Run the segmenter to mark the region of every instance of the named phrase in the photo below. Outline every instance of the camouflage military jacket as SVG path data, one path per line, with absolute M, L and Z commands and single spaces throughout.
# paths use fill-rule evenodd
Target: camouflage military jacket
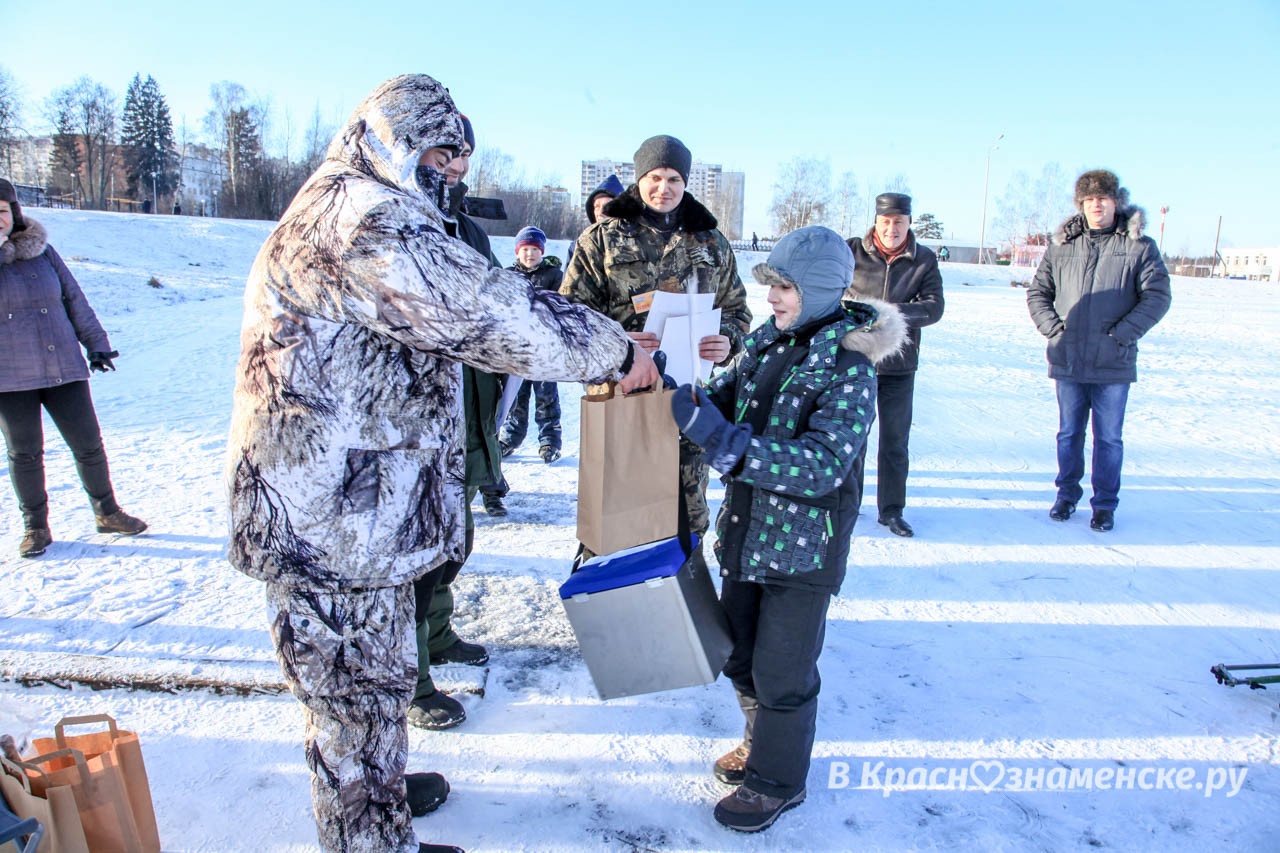
M 741 349 L 743 336 L 750 328 L 751 314 L 746 304 L 746 292 L 736 268 L 736 259 L 714 216 L 688 193 L 680 205 L 682 228 L 668 238 L 643 221 L 644 206 L 635 184 L 604 207 L 609 217 L 588 228 L 579 238 L 559 292 L 571 300 L 582 303 L 620 323 L 627 331 L 642 332 L 649 307 L 644 297 L 654 291 L 687 293 L 687 279 L 692 275 L 697 277 L 697 292 L 717 294 L 713 304 L 721 310 L 721 333 L 730 339 L 730 361 Z

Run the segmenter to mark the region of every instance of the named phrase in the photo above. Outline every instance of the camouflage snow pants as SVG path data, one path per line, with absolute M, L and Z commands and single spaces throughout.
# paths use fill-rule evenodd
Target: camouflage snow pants
M 702 448 L 689 441 L 682 435 L 680 439 L 680 484 L 685 493 L 691 531 L 701 536 L 709 529 L 710 517 L 706 496 L 709 480 L 709 468 L 704 460 Z
M 406 714 L 418 676 L 412 585 L 341 592 L 320 592 L 267 584 L 267 607 L 273 641 L 286 682 L 306 711 L 305 756 L 312 773 L 313 804 L 320 846 L 327 853 L 416 853 L 418 847 L 407 802 L 404 778 L 408 746 Z

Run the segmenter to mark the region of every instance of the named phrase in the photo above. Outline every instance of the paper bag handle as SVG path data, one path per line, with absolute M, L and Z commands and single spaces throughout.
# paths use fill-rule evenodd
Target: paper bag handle
M 18 763 L 20 767 L 38 773 L 47 781 L 47 774 L 38 765 L 63 757 L 72 757 L 80 773 L 82 784 L 89 784 L 90 778 L 84 754 L 81 750 L 70 748 L 63 748 L 28 759 Z
M 0 765 L 8 775 L 12 776 L 20 780 L 26 792 L 31 795 L 30 780 L 26 772 L 24 772 L 23 762 L 16 763 L 0 755 Z M 43 771 L 36 767 L 31 767 L 33 771 L 43 774 Z
M 66 748 L 66 742 L 64 728 L 70 726 L 104 722 L 108 723 L 111 739 L 114 740 L 119 738 L 119 732 L 116 722 L 111 716 L 104 714 L 95 714 L 80 716 L 70 716 L 62 718 L 55 726 L 55 734 L 57 745 L 61 748 Z

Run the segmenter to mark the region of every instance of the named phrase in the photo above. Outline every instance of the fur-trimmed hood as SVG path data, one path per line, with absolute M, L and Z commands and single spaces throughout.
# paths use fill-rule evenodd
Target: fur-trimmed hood
M 846 299 L 841 302 L 847 314 L 853 314 L 860 308 L 870 308 L 873 315 L 861 325 L 845 334 L 841 341 L 841 348 L 863 354 L 876 366 L 901 352 L 908 339 L 907 324 L 902 312 L 894 304 L 870 297 L 861 297 L 856 301 Z
M 43 225 L 29 216 L 25 216 L 26 228 L 22 230 L 11 233 L 0 246 L 0 264 L 9 264 L 15 261 L 29 260 L 39 256 L 44 252 L 47 246 L 47 232 Z
M 718 220 L 708 209 L 694 198 L 690 193 L 686 192 L 677 209 L 680 215 L 680 231 L 692 233 L 715 230 L 718 226 Z M 642 216 L 646 207 L 640 196 L 637 184 L 633 184 L 621 194 L 606 204 L 603 212 L 607 215 L 621 220 L 636 221 Z
M 1136 241 L 1143 238 L 1147 221 L 1144 208 L 1134 205 L 1128 205 L 1116 211 L 1116 232 L 1124 235 L 1131 240 Z M 1081 236 L 1088 229 L 1083 213 L 1076 213 L 1062 222 L 1055 231 L 1052 238 L 1054 245 L 1063 245 Z

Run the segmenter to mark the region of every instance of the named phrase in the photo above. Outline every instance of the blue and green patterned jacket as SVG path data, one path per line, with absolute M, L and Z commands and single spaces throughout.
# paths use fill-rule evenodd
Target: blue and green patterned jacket
M 752 428 L 746 453 L 723 478 L 727 489 L 717 523 L 716 553 L 723 575 L 737 580 L 838 589 L 843 580 L 860 497 L 852 470 L 875 416 L 876 379 L 874 365 L 900 350 L 906 335 L 905 321 L 894 306 L 874 300 L 843 303 L 840 315 L 831 315 L 795 330 L 779 331 L 772 318 L 745 337 L 743 353 L 729 368 L 712 379 L 707 391 L 714 404 L 730 421 Z

